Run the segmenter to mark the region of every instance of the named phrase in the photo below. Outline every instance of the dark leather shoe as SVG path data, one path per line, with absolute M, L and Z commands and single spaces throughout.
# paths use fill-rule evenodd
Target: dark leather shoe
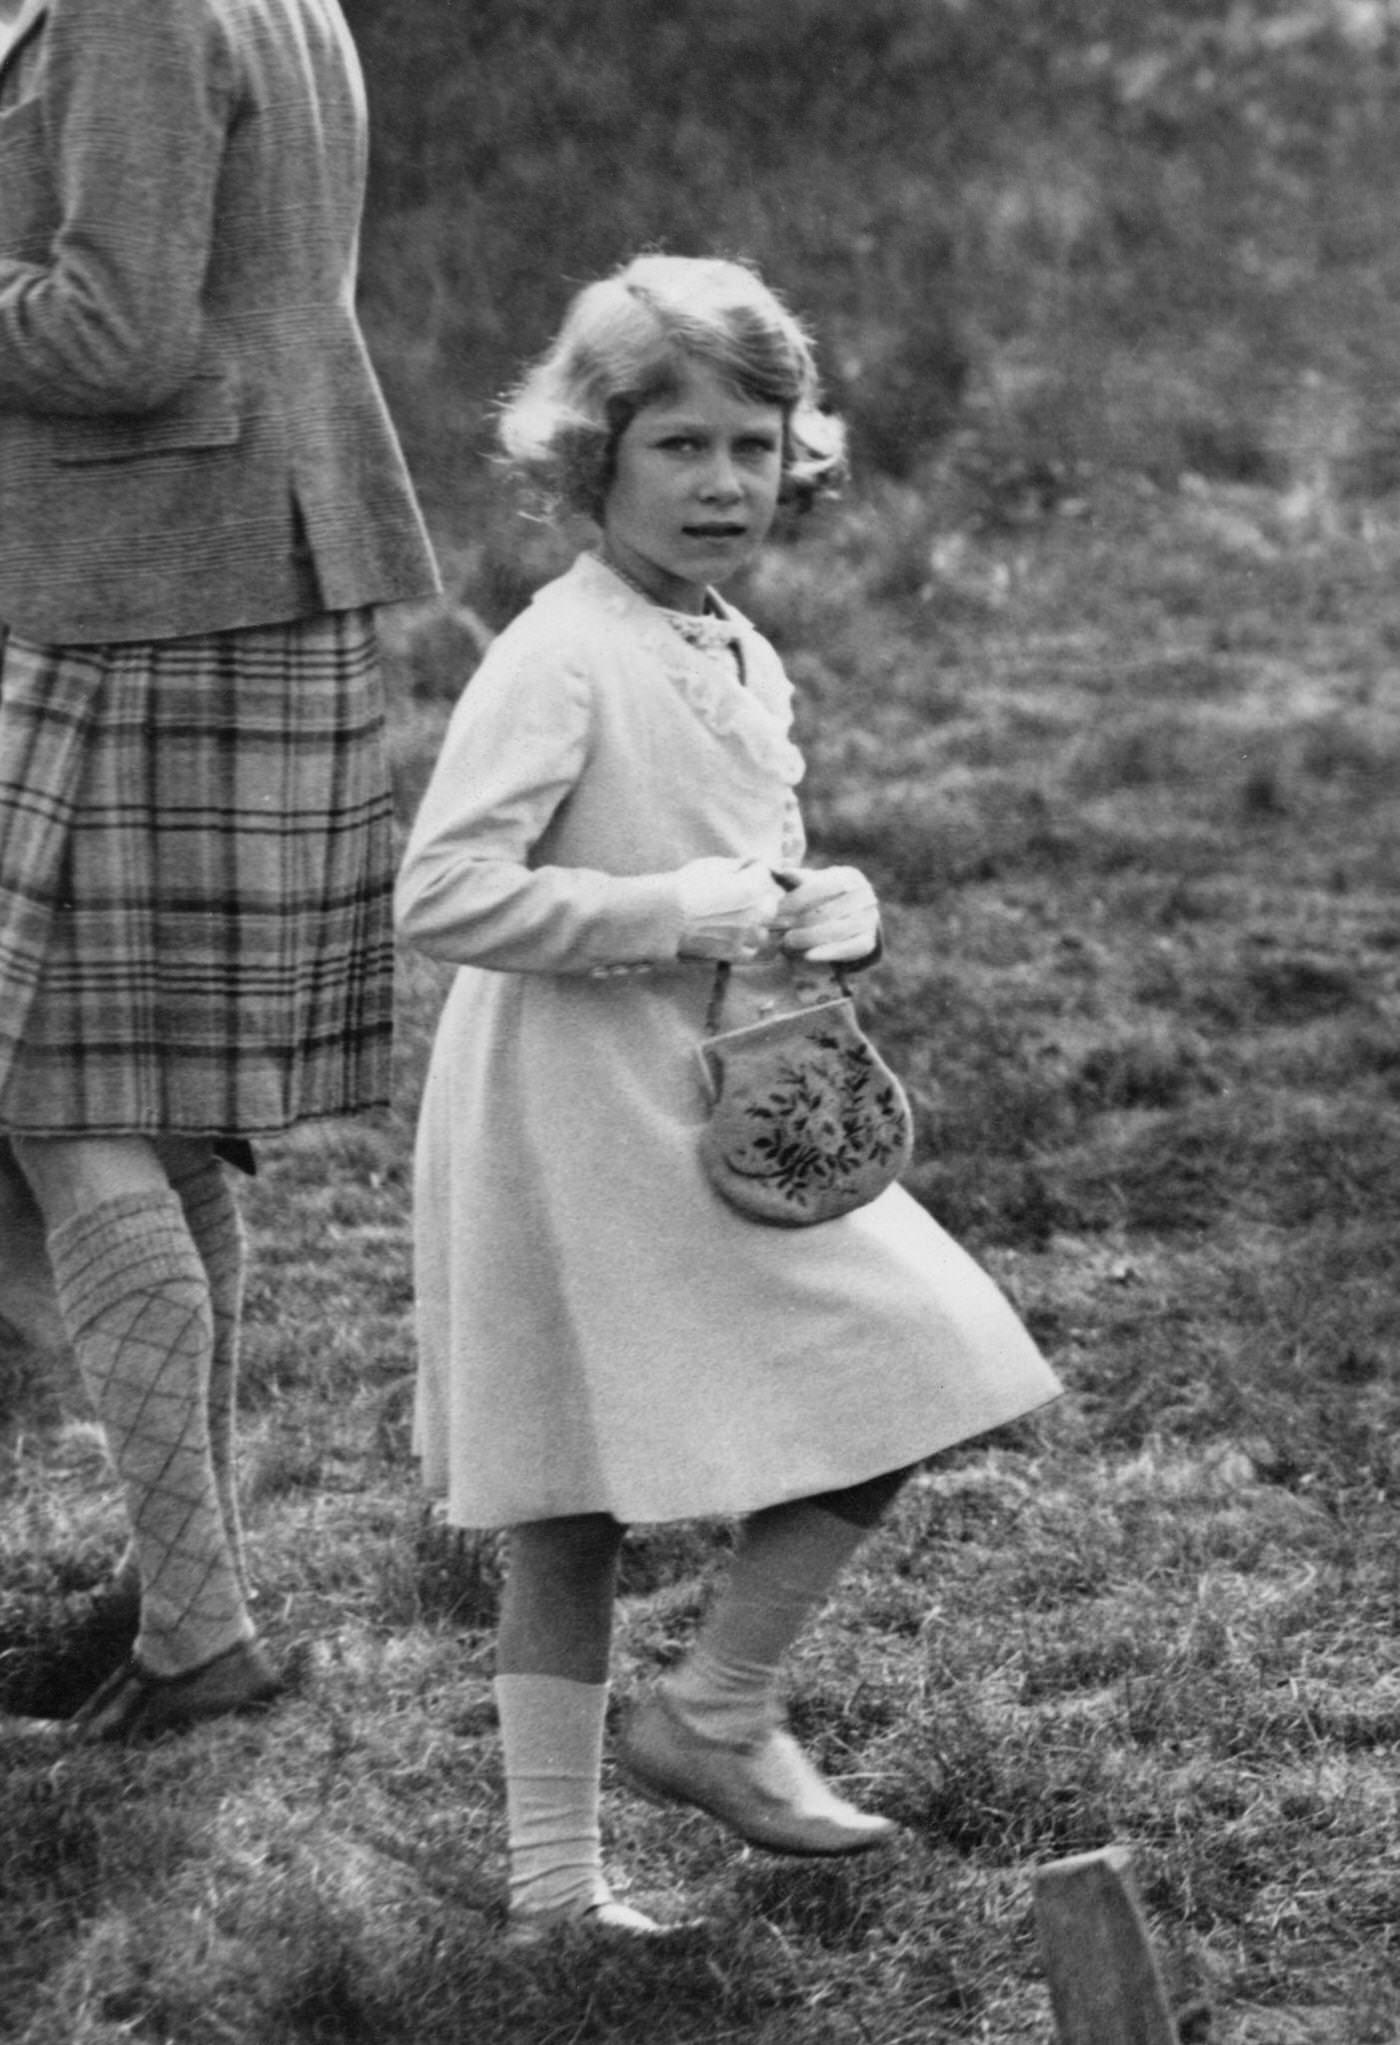
M 80 1744 L 128 1742 L 186 1728 L 198 1722 L 223 1715 L 248 1713 L 265 1709 L 283 1692 L 284 1684 L 257 1641 L 242 1642 L 201 1666 L 169 1678 L 155 1675 L 130 1656 L 73 1717 L 73 1739 Z
M 17 1716 L 67 1720 L 130 1655 L 139 1628 L 140 1602 L 137 1590 L 111 1589 L 93 1598 L 87 1612 L 76 1624 L 0 1642 L 0 1710 Z

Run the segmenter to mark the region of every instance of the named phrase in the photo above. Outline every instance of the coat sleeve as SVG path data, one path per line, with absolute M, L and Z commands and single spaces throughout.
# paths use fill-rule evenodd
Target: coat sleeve
M 47 261 L 0 257 L 0 408 L 77 415 L 136 414 L 157 408 L 178 392 L 196 366 L 202 337 L 201 292 L 210 256 L 215 195 L 235 93 L 235 63 L 215 9 L 178 0 L 56 0 L 38 31 L 44 40 L 36 109 L 22 102 L 7 120 L 35 119 L 40 143 L 19 168 L 38 182 L 33 202 L 57 214 Z
M 455 709 L 443 747 L 409 840 L 397 888 L 398 925 L 407 942 L 436 958 L 509 971 L 585 974 L 674 960 L 682 931 L 679 892 L 674 874 L 615 875 L 587 868 L 533 863 L 534 850 L 586 765 L 591 735 L 591 689 L 586 670 L 560 655 L 534 650 L 518 657 L 502 640 L 493 647 Z

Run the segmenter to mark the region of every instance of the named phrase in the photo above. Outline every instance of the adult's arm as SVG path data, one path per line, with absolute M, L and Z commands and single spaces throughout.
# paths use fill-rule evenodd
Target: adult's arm
M 215 195 L 234 94 L 234 62 L 214 9 L 189 0 L 55 0 L 38 33 L 45 39 L 37 107 L 23 98 L 0 118 L 0 175 L 14 181 L 3 210 L 9 219 L 27 202 L 56 208 L 57 220 L 46 261 L 23 261 L 0 254 L 0 409 L 69 414 L 140 414 L 176 396 L 198 361 L 202 337 L 201 292 L 210 257 Z

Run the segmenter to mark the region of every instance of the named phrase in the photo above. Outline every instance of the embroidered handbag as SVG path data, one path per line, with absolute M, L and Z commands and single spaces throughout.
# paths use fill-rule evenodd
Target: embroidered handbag
M 912 1150 L 912 1116 L 904 1088 L 860 1027 L 845 972 L 804 965 L 790 975 L 795 1006 L 744 1027 L 721 1030 L 730 968 L 718 965 L 698 1055 L 712 1109 L 699 1141 L 702 1163 L 717 1193 L 747 1218 L 774 1226 L 797 1227 L 821 1223 L 865 1205 L 901 1176 Z

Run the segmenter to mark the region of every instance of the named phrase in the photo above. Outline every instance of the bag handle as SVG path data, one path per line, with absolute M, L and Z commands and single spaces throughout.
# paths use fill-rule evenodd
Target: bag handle
M 707 1039 L 717 1035 L 722 1024 L 724 1006 L 732 970 L 731 962 L 722 960 L 717 962 L 705 1016 L 704 1032 Z M 843 962 L 822 962 L 825 970 L 844 998 L 851 998 L 852 992 L 846 967 Z M 775 870 L 772 878 L 786 892 L 790 892 L 798 886 L 797 879 Z M 781 951 L 780 955 L 791 976 L 795 976 L 801 958 Z
M 729 961 L 719 961 L 716 965 L 704 1022 L 704 1033 L 707 1039 L 719 1033 L 723 1017 L 723 1011 L 732 968 Z M 845 965 L 840 962 L 822 962 L 841 995 L 846 998 L 852 998 L 852 991 Z M 790 973 L 796 975 L 797 961 L 788 955 L 783 955 Z
M 708 1039 L 719 1033 L 732 967 L 730 961 L 718 961 L 716 966 L 704 1022 L 704 1033 Z M 845 962 L 823 962 L 826 971 L 844 998 L 852 998 L 852 991 Z M 800 884 L 797 876 L 773 868 L 771 877 L 783 892 L 793 892 Z M 781 955 L 791 975 L 795 975 L 799 960 L 784 951 Z

